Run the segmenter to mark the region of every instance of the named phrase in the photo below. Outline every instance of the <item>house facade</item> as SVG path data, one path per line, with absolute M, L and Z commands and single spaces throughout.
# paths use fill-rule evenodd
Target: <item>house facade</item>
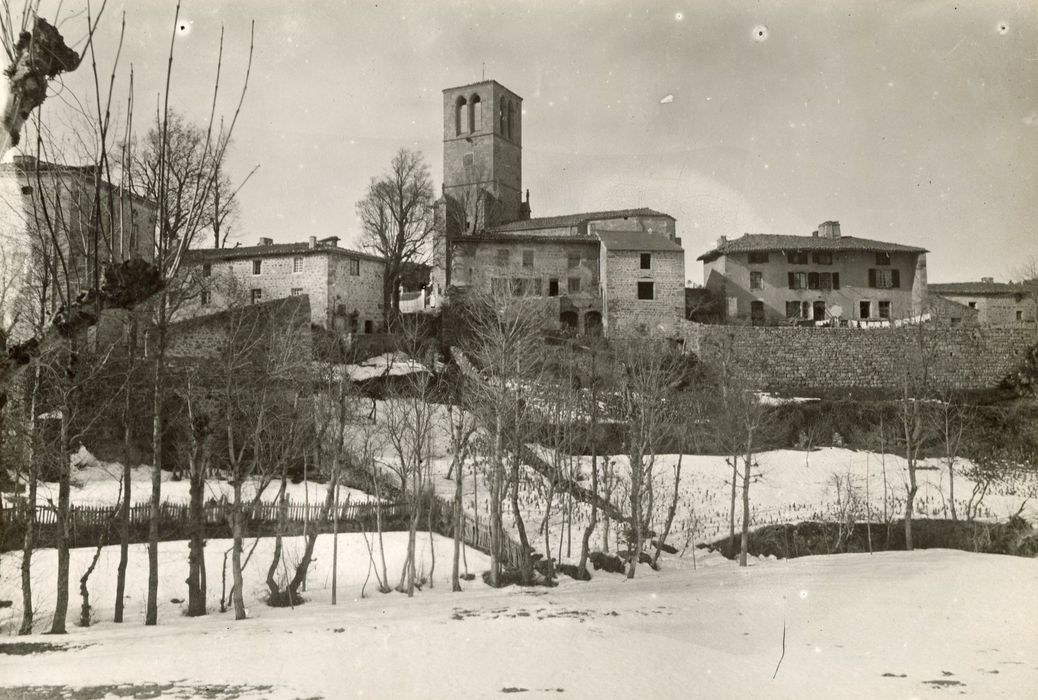
M 756 325 L 826 321 L 881 322 L 918 317 L 925 313 L 927 305 L 926 250 L 918 247 L 841 235 L 839 222 L 829 220 L 810 236 L 747 234 L 730 241 L 722 237 L 715 248 L 698 257 L 704 264 L 704 286 L 721 301 L 721 316 L 726 323 L 750 323 Z
M 337 236 L 320 239 L 311 236 L 306 243 L 275 244 L 268 238 L 261 238 L 258 245 L 232 248 L 191 250 L 185 258 L 181 273 L 198 291 L 188 294 L 178 313 L 178 320 L 219 312 L 242 300 L 253 304 L 293 296 L 309 296 L 310 321 L 332 332 L 359 334 L 380 332 L 382 324 L 382 292 L 384 261 L 379 257 L 339 247 Z
M 437 206 L 431 281 L 438 292 L 453 288 L 489 294 L 531 297 L 541 300 L 546 326 L 592 334 L 675 334 L 684 314 L 684 262 L 673 216 L 647 208 L 596 211 L 540 218 L 531 217 L 529 190 L 522 197 L 522 98 L 493 80 L 444 90 L 444 194 Z
M 975 312 L 977 322 L 986 325 L 1011 325 L 1015 323 L 1034 323 L 1036 319 L 1036 303 L 1033 290 L 1021 284 L 995 282 L 993 278 L 987 277 L 978 282 L 966 282 L 935 284 L 929 285 L 930 293 L 967 307 Z
M 81 291 L 95 287 L 107 265 L 137 259 L 152 262 L 155 254 L 156 207 L 153 202 L 101 179 L 95 166 L 75 166 L 38 161 L 34 156 L 15 155 L 10 163 L 0 163 L 0 235 L 2 239 L 1 261 L 5 301 L 2 307 L 4 327 L 12 329 L 8 340 L 21 341 L 34 334 L 31 327 L 38 319 L 50 317 L 64 302 L 66 295 L 74 299 Z M 100 193 L 101 207 L 96 205 Z

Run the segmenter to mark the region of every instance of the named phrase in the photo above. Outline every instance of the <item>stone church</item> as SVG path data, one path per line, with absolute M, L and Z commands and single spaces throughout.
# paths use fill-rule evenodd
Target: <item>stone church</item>
M 455 287 L 489 294 L 532 297 L 544 300 L 546 325 L 583 334 L 676 336 L 684 315 L 684 253 L 671 216 L 648 208 L 588 212 L 532 218 L 529 190 L 522 191 L 522 98 L 496 81 L 490 80 L 443 90 L 443 127 L 444 155 L 443 196 L 438 205 L 431 281 L 440 291 Z

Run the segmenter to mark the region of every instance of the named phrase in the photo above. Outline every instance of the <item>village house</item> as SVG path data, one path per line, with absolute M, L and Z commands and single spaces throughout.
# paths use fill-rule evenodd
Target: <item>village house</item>
M 990 277 L 986 277 L 977 282 L 965 282 L 934 284 L 929 286 L 930 293 L 975 310 L 977 323 L 987 325 L 1007 325 L 1020 322 L 1035 322 L 1036 304 L 1032 290 L 1021 284 L 996 282 Z
M 307 242 L 276 244 L 269 238 L 260 238 L 258 245 L 216 249 L 193 249 L 185 257 L 182 274 L 199 287 L 178 311 L 177 320 L 219 312 L 237 303 L 258 303 L 291 296 L 309 296 L 310 322 L 329 331 L 354 334 L 370 334 L 380 331 L 382 326 L 382 284 L 385 262 L 377 256 L 339 247 L 337 237 L 318 238 L 311 236 Z
M 105 266 L 136 259 L 152 262 L 155 252 L 156 207 L 153 202 L 98 177 L 98 169 L 94 165 L 78 166 L 43 162 L 30 155 L 14 155 L 11 163 L 0 163 L 0 264 L 2 268 L 5 302 L 2 306 L 4 328 L 10 331 L 8 341 L 24 340 L 33 334 L 32 320 L 50 316 L 63 304 L 67 280 L 70 299 L 102 282 Z M 109 314 L 105 318 L 114 319 L 119 314 Z M 48 294 L 40 294 L 44 288 L 51 290 Z
M 704 285 L 721 303 L 720 313 L 725 323 L 751 323 L 755 325 L 771 325 L 783 323 L 847 321 L 853 325 L 920 318 L 927 311 L 926 250 L 918 247 L 842 235 L 838 221 L 826 221 L 810 236 L 747 234 L 731 241 L 722 236 L 716 247 L 697 258 L 704 262 Z
M 452 288 L 491 294 L 540 298 L 547 326 L 589 334 L 634 334 L 675 335 L 684 315 L 684 256 L 672 216 L 647 208 L 598 211 L 532 219 L 529 191 L 522 197 L 522 98 L 495 81 L 491 80 L 443 90 L 444 162 L 443 197 L 438 204 L 433 254 L 432 284 L 440 291 Z

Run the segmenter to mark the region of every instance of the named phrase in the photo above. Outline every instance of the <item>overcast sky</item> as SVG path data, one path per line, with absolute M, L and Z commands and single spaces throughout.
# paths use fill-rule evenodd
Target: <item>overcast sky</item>
M 264 235 L 283 242 L 336 234 L 352 245 L 359 231 L 354 204 L 400 146 L 424 152 L 438 191 L 442 177 L 442 88 L 491 77 L 523 96 L 524 186 L 530 189 L 534 217 L 644 205 L 674 215 L 687 254 L 686 278 L 701 283 L 700 255 L 720 236 L 756 232 L 807 235 L 823 220 L 838 219 L 845 234 L 927 247 L 931 282 L 1009 277 L 1022 260 L 1038 253 L 1038 2 L 903 2 L 552 2 L 548 1 L 374 2 L 255 0 L 185 1 L 172 81 L 172 104 L 198 120 L 206 115 L 221 24 L 226 29 L 221 108 L 229 117 L 244 67 L 250 20 L 256 21 L 254 66 L 228 167 L 237 178 L 261 166 L 242 194 L 239 230 L 243 246 Z M 125 1 L 127 31 L 116 92 L 123 95 L 130 61 L 134 66 L 138 117 L 156 106 L 173 19 L 174 2 Z M 111 69 L 123 2 L 110 0 L 96 48 L 102 73 Z M 80 70 L 66 81 L 68 90 L 86 89 L 88 73 Z M 75 38 L 83 25 L 72 18 L 62 28 Z

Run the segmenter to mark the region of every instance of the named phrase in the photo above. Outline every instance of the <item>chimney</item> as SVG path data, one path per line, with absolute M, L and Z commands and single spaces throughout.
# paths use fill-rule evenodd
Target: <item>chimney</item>
M 812 237 L 816 237 L 815 238 L 819 237 L 819 232 L 820 231 L 816 230 L 812 232 Z
M 721 235 L 717 240 L 717 242 L 716 247 L 719 248 L 723 247 L 727 242 L 727 238 L 725 235 Z
M 316 236 L 310 236 L 309 239 L 309 248 L 312 249 L 316 248 L 317 243 L 317 239 Z
M 327 245 L 331 247 L 338 247 L 339 237 L 335 236 L 331 236 L 320 239 L 318 242 L 322 245 Z
M 994 278 L 992 277 L 982 277 L 981 280 L 982 283 L 994 283 Z
M 818 232 L 820 237 L 835 239 L 841 238 L 840 225 L 838 221 L 827 221 L 819 225 Z
M 273 244 L 273 240 L 268 237 L 261 237 L 260 236 L 258 246 L 270 246 Z

